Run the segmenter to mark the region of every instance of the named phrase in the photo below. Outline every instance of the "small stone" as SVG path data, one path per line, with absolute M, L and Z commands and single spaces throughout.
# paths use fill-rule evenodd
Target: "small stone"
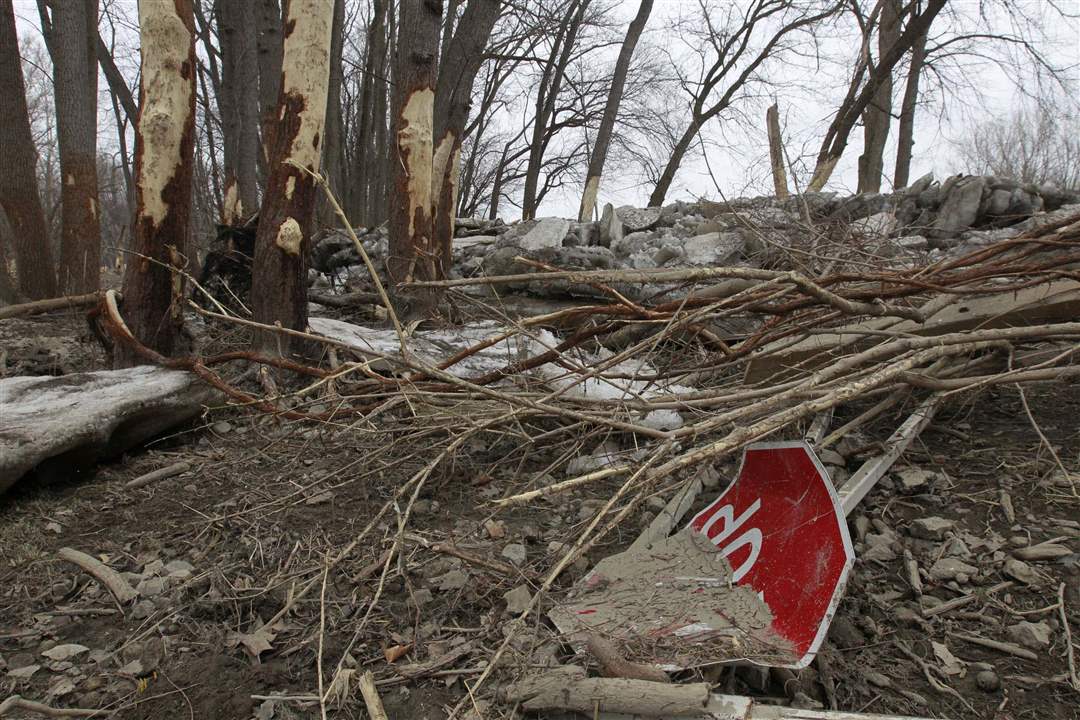
M 501 556 L 517 567 L 524 564 L 527 558 L 526 548 L 522 544 L 516 543 L 510 543 L 504 547 Z
M 506 531 L 505 524 L 499 520 L 490 519 L 484 522 L 484 527 L 490 538 L 495 539 L 503 539 L 506 535 Z
M 468 574 L 460 570 L 451 570 L 445 574 L 433 580 L 438 588 L 443 592 L 457 590 L 463 588 L 468 584 L 469 580 Z
M 1025 584 L 1032 585 L 1038 583 L 1038 577 L 1033 569 L 1026 563 L 1020 560 L 1013 558 L 1008 558 L 1005 562 L 1003 568 L 1004 574 Z
M 880 545 L 870 545 L 868 549 L 859 555 L 863 561 L 870 562 L 889 562 L 895 560 L 898 556 L 895 550 L 889 545 L 882 544 Z
M 19 679 L 28 679 L 42 667 L 38 664 L 33 664 L 9 670 L 8 673 L 8 677 Z
M 873 686 L 883 689 L 891 688 L 893 684 L 890 678 L 880 672 L 872 671 L 865 674 L 866 680 Z
M 433 502 L 428 499 L 419 499 L 413 504 L 412 513 L 415 516 L 421 516 L 429 514 L 433 508 Z
M 999 676 L 993 670 L 985 670 L 978 673 L 975 678 L 977 686 L 982 690 L 986 692 L 994 692 L 1000 689 L 1001 683 Z
M 417 609 L 421 608 L 432 601 L 434 597 L 432 592 L 428 589 L 424 588 L 420 588 L 413 591 L 411 595 L 410 594 L 409 604 Z
M 146 600 L 141 600 L 132 607 L 131 613 L 132 618 L 138 620 L 145 619 L 155 612 L 155 606 L 152 601 Z
M 941 582 L 957 579 L 957 575 L 965 574 L 969 577 L 977 574 L 978 570 L 974 567 L 955 558 L 941 558 L 932 565 L 928 572 L 931 578 L 936 581 Z
M 899 487 L 900 491 L 909 494 L 916 494 L 924 491 L 929 488 L 930 481 L 935 474 L 922 468 L 911 467 L 907 467 L 900 470 L 896 473 L 900 484 Z
M 1042 650 L 1049 647 L 1051 639 L 1051 629 L 1047 623 L 1042 621 L 1036 623 L 1022 621 L 1006 628 L 1006 635 L 1009 640 L 1022 646 L 1034 650 Z
M 812 698 L 802 691 L 796 692 L 791 702 L 791 707 L 799 709 L 814 710 L 820 710 L 824 709 L 824 705 L 820 702 Z
M 145 597 L 153 597 L 162 594 L 165 590 L 166 586 L 166 582 L 163 578 L 157 577 L 150 577 L 141 581 L 136 588 L 137 592 Z
M 53 647 L 42 652 L 41 655 L 55 661 L 60 661 L 69 660 L 85 652 L 89 652 L 89 648 L 80 644 L 64 644 Z
M 211 430 L 216 434 L 226 434 L 233 430 L 233 425 L 227 421 L 217 421 L 211 425 Z
M 503 596 L 506 603 L 506 613 L 513 615 L 518 615 L 526 610 L 529 606 L 532 600 L 532 595 L 528 586 L 523 584 L 510 591 L 506 592 Z
M 164 570 L 168 577 L 180 579 L 186 579 L 191 576 L 194 570 L 194 566 L 190 563 L 182 560 L 172 560 L 164 566 Z
M 940 517 L 932 516 L 933 517 L 920 518 L 913 521 L 910 527 L 910 533 L 912 536 L 929 540 L 943 540 L 948 532 L 953 530 L 955 526 L 955 522 Z
M 966 585 L 970 583 L 971 579 L 968 573 L 960 572 L 955 577 L 956 582 L 961 585 Z

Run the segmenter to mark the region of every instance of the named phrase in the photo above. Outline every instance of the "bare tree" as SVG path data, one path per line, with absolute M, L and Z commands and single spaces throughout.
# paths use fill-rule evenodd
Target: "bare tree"
M 970 129 L 965 138 L 957 147 L 962 171 L 966 172 L 996 175 L 1035 184 L 1051 183 L 1062 189 L 1080 191 L 1080 127 L 1075 99 L 1064 95 L 1016 111 L 1009 117 L 991 119 Z
M 141 58 L 140 114 L 137 125 L 135 159 L 137 177 L 134 250 L 137 256 L 127 263 L 123 291 L 126 322 L 133 335 L 143 344 L 166 356 L 175 353 L 183 318 L 183 281 L 177 269 L 182 268 L 188 243 L 192 198 L 192 160 L 194 144 L 195 86 L 195 27 L 192 0 L 157 1 L 139 3 Z M 119 347 L 114 357 L 118 368 L 138 363 L 141 359 L 128 348 Z
M 278 119 L 271 133 L 273 145 L 267 185 L 262 202 L 256 240 L 252 290 L 252 308 L 255 320 L 270 325 L 278 323 L 287 328 L 305 330 L 307 323 L 307 259 L 310 248 L 316 189 L 311 173 L 318 172 L 321 157 L 329 73 L 331 32 L 333 21 L 334 0 L 288 0 L 282 59 L 282 82 L 276 114 Z M 256 347 L 267 353 L 286 354 L 290 344 L 286 337 L 264 331 L 256 337 Z
M 45 217 L 38 192 L 37 171 L 37 155 L 30 124 L 12 0 L 0 0 L 0 93 L 5 99 L 0 105 L 0 146 L 4 149 L 0 156 L 0 206 L 6 214 L 11 227 L 19 288 L 28 299 L 48 298 L 56 295 L 56 278 Z M 5 257 L 2 272 L 6 278 L 8 270 Z
M 474 82 L 483 58 L 483 52 L 501 10 L 502 0 L 469 0 L 456 31 L 446 44 L 440 63 L 434 103 L 433 161 L 432 178 L 433 236 L 435 245 L 441 256 L 441 274 L 445 276 L 451 264 L 452 243 L 461 165 L 460 161 L 462 140 L 466 129 Z
M 592 218 L 603 171 L 613 131 L 618 114 L 632 57 L 652 10 L 653 0 L 642 0 L 636 15 L 629 26 L 617 59 L 602 119 L 591 152 L 584 190 L 581 199 L 578 216 L 579 221 L 586 222 Z
M 705 29 L 694 41 L 700 41 L 702 69 L 698 78 L 681 77 L 680 83 L 690 99 L 690 121 L 675 145 L 649 199 L 649 206 L 662 205 L 680 164 L 704 125 L 728 109 L 751 82 L 758 78 L 766 61 L 777 57 L 787 48 L 785 41 L 797 32 L 810 30 L 819 22 L 835 14 L 841 6 L 834 1 L 755 0 L 744 13 L 733 7 L 723 19 L 725 25 L 715 24 L 718 16 L 703 0 L 700 15 Z
M 433 115 L 435 92 L 435 67 L 442 7 L 442 0 L 401 0 L 400 9 L 392 116 L 395 147 L 390 163 L 389 255 L 387 262 L 387 274 L 393 288 L 393 298 L 399 315 L 406 319 L 424 317 L 431 313 L 438 297 L 432 293 L 404 296 L 395 288 L 399 283 L 440 278 L 441 257 L 432 235 L 431 195 L 432 191 Z
M 279 0 L 250 0 L 255 6 L 257 33 L 257 47 L 259 80 L 259 101 L 262 135 L 262 153 L 259 158 L 267 176 L 272 144 L 272 132 L 278 119 L 274 114 L 277 107 L 281 83 L 283 48 L 282 25 L 282 10 Z
M 344 29 L 345 21 L 345 0 L 335 0 L 334 7 L 330 54 L 330 66 L 327 96 L 327 103 L 323 149 L 323 173 L 336 197 L 344 201 L 346 184 L 345 174 L 343 113 L 342 102 Z M 317 201 L 322 224 L 327 225 L 335 224 L 337 219 L 328 202 L 323 198 Z
M 222 221 L 229 225 L 258 207 L 258 185 L 257 166 L 259 151 L 259 80 L 257 58 L 257 36 L 254 8 L 249 0 L 216 0 L 217 27 L 221 59 L 221 73 L 220 86 L 217 90 L 217 103 L 221 119 L 223 150 L 223 171 L 224 179 Z
M 909 182 L 914 143 L 914 126 L 915 114 L 918 101 L 921 77 L 924 64 L 928 34 L 924 32 L 913 43 L 908 66 L 898 125 L 898 143 L 893 185 L 897 189 L 906 187 Z
M 927 0 L 926 6 L 921 11 L 909 2 L 905 26 L 888 49 L 880 54 L 872 68 L 865 53 L 860 60 L 846 96 L 827 130 L 817 157 L 813 175 L 807 188 L 811 191 L 819 191 L 824 187 L 847 145 L 850 135 L 856 124 L 875 97 L 883 83 L 890 79 L 893 69 L 911 48 L 928 30 L 949 0 Z M 879 5 L 892 0 L 879 0 Z M 869 36 L 864 33 L 864 44 Z
M 349 205 L 350 217 L 353 222 L 368 225 L 376 224 L 382 217 L 380 196 L 389 164 L 382 161 L 380 136 L 385 136 L 388 82 L 387 77 L 387 19 L 391 0 L 374 0 L 367 33 L 363 72 L 360 81 L 357 127 L 355 134 Z
M 101 243 L 96 170 L 97 126 L 97 0 L 73 0 L 49 4 L 44 0 L 37 0 L 42 30 L 53 63 L 55 102 L 61 170 L 62 226 L 59 282 L 62 293 L 77 294 L 97 290 L 100 283 Z
M 864 148 L 858 163 L 858 192 L 880 192 L 884 166 L 884 151 L 891 124 L 892 110 L 893 79 L 891 71 L 882 75 L 881 80 L 869 103 L 863 112 Z M 900 34 L 901 0 L 882 0 L 880 4 L 881 10 L 877 37 L 879 57 L 884 57 L 896 42 Z

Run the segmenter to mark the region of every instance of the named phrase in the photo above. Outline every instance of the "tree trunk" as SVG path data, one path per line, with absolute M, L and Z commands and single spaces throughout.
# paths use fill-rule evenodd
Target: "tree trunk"
M 330 48 L 334 0 L 289 0 L 282 58 L 282 83 L 276 115 L 279 119 L 272 131 L 273 152 L 257 230 L 252 289 L 252 308 L 255 321 L 271 325 L 278 323 L 287 328 L 305 331 L 307 324 L 307 265 L 315 205 L 315 183 L 308 171 L 318 172 L 321 158 L 330 64 Z M 287 336 L 262 331 L 256 338 L 256 348 L 270 354 L 287 354 L 290 343 Z
M 259 153 L 259 80 L 257 57 L 257 37 L 254 10 L 249 0 L 218 0 L 216 9 L 221 60 L 221 86 L 217 101 L 222 127 L 224 189 L 222 220 L 225 224 L 234 224 L 258 207 L 258 188 L 257 161 Z
M 281 86 L 283 45 L 282 30 L 282 11 L 278 0 L 249 0 L 256 3 L 257 42 L 258 92 L 261 123 L 262 152 L 259 156 L 265 175 L 270 175 L 269 165 L 273 145 L 272 132 L 278 121 L 275 115 Z
M 642 0 L 635 17 L 629 26 L 618 57 L 603 116 L 595 139 L 587 173 L 586 181 L 579 208 L 579 222 L 587 222 L 592 218 L 612 133 L 624 91 L 626 79 L 634 51 L 650 15 L 653 4 L 653 0 Z
M 474 80 L 482 62 L 484 50 L 501 9 L 501 0 L 469 0 L 459 25 L 441 59 L 435 97 L 434 116 L 432 187 L 433 229 L 434 244 L 441 258 L 440 277 L 446 277 L 452 262 L 452 242 L 457 203 L 461 148 L 466 122 L 468 117 Z
M 779 123 L 778 105 L 775 103 L 768 108 L 766 115 L 767 133 L 769 144 L 771 169 L 774 185 L 775 196 L 779 199 L 785 199 L 789 198 L 789 192 L 781 131 Z
M 390 164 L 389 254 L 387 272 L 396 309 L 400 317 L 408 319 L 425 317 L 432 313 L 439 296 L 433 292 L 402 294 L 397 288 L 398 283 L 441 278 L 439 253 L 432 236 L 432 142 L 435 81 L 434 73 L 442 6 L 441 0 L 401 0 L 393 103 L 394 152 Z
M 907 51 L 922 35 L 926 34 L 934 20 L 949 0 L 929 0 L 922 13 L 911 17 L 895 43 L 878 60 L 861 91 L 845 100 L 827 131 L 817 158 L 808 190 L 813 192 L 820 191 L 828 181 L 847 144 L 850 134 L 865 109 L 871 102 L 880 85 Z
M 350 185 L 350 199 L 349 212 L 351 221 L 355 224 L 366 225 L 370 223 L 372 189 L 377 177 L 376 145 L 374 140 L 376 123 L 386 120 L 376 115 L 376 96 L 385 96 L 386 15 L 388 8 L 388 0 L 374 0 L 371 19 L 367 32 L 365 57 L 361 83 L 353 167 L 350 172 L 353 181 Z M 376 71 L 381 66 L 382 72 Z
M 858 163 L 858 193 L 880 192 L 884 166 L 884 151 L 891 123 L 893 81 L 891 71 L 883 74 L 871 101 L 863 112 L 864 148 Z M 899 6 L 900 0 L 885 0 L 883 7 L 878 34 L 879 58 L 886 56 L 889 50 L 897 41 L 900 33 Z
M 323 145 L 323 173 L 336 198 L 343 203 L 345 199 L 344 193 L 346 186 L 344 155 L 344 136 L 341 97 L 343 78 L 343 64 L 342 60 L 344 40 L 345 0 L 335 0 L 334 6 L 325 128 L 325 141 Z M 321 196 L 317 201 L 320 223 L 325 226 L 336 225 L 339 221 L 325 196 Z
M 660 178 L 649 199 L 648 204 L 649 208 L 662 206 L 679 167 L 683 159 L 700 127 L 699 123 L 692 120 L 690 125 L 672 150 L 672 154 L 664 168 Z
M 55 271 L 45 217 L 40 201 L 36 171 L 37 155 L 30 124 L 12 0 L 0 0 L 0 94 L 4 99 L 0 104 L 0 177 L 0 206 L 6 214 L 12 230 L 12 243 L 20 292 L 29 299 L 36 300 L 55 296 L 57 289 Z M 1 271 L 6 276 L 9 268 L 5 264 Z
M 97 103 L 97 0 L 70 0 L 51 5 L 47 44 L 52 58 L 58 141 L 60 154 L 62 219 L 61 230 L 60 289 L 65 294 L 82 294 L 98 290 L 100 283 L 101 245 L 96 157 Z
M 528 163 L 526 170 L 522 209 L 522 218 L 526 220 L 534 219 L 538 203 L 537 197 L 540 171 L 542 167 L 549 120 L 554 112 L 565 71 L 569 63 L 583 17 L 590 0 L 572 0 L 561 22 L 538 88 Z
M 123 286 L 125 320 L 133 335 L 143 344 L 167 357 L 175 353 L 183 320 L 183 279 L 171 269 L 182 266 L 190 232 L 195 108 L 195 27 L 192 0 L 157 1 L 139 3 L 141 58 L 140 114 L 137 125 L 135 154 L 136 178 L 136 215 L 133 245 L 136 256 L 128 261 Z M 138 364 L 142 361 L 128 349 L 120 346 L 114 356 L 118 368 Z
M 919 91 L 919 86 L 926 52 L 927 34 L 923 33 L 913 45 L 899 119 L 897 156 L 894 179 L 894 189 L 904 188 L 909 184 L 911 163 L 914 144 L 914 123 Z

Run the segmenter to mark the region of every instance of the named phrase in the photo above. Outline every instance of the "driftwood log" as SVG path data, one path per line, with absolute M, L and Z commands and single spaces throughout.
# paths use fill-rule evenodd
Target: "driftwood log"
M 520 702 L 523 709 L 529 711 L 561 709 L 570 710 L 591 716 L 596 712 L 622 713 L 661 717 L 703 717 L 710 696 L 709 685 L 705 683 L 684 684 L 680 685 L 622 678 L 588 678 L 582 668 L 574 666 L 564 666 L 507 686 L 500 693 L 501 699 L 508 703 Z
M 0 380 L 0 404 L 3 408 L 3 421 L 0 425 L 0 492 L 4 492 L 32 470 L 45 481 L 76 476 L 101 459 L 117 455 L 199 415 L 219 394 L 190 373 L 149 366 L 142 366 L 123 370 L 72 374 L 60 377 L 13 377 Z

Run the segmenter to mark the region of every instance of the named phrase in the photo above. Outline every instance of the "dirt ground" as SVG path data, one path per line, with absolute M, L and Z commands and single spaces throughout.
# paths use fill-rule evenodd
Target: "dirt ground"
M 117 718 L 318 718 L 319 668 L 327 686 L 340 664 L 343 681 L 327 705 L 327 717 L 365 717 L 356 679 L 371 670 L 392 719 L 444 719 L 504 639 L 507 593 L 523 586 L 532 591 L 615 486 L 595 484 L 580 492 L 498 513 L 486 502 L 523 489 L 555 458 L 526 450 L 513 430 L 489 433 L 466 445 L 426 483 L 405 530 L 406 550 L 384 573 L 381 560 L 399 528 L 393 512 L 376 521 L 374 532 L 324 572 L 407 478 L 428 462 L 429 435 L 387 419 L 378 426 L 315 426 L 218 408 L 198 422 L 99 468 L 93 476 L 46 488 L 27 482 L 0 500 L 0 699 L 14 693 L 58 706 L 104 708 Z M 955 399 L 849 519 L 858 559 L 825 646 L 812 666 L 794 676 L 746 667 L 708 668 L 699 673 L 723 691 L 855 711 L 938 717 L 1061 720 L 1080 717 L 1080 694 L 1068 687 L 1066 620 L 1076 645 L 1080 635 L 1080 504 L 1071 485 L 1080 471 L 1080 383 L 990 390 Z M 0 322 L 7 375 L 83 370 L 101 360 L 75 318 Z M 65 546 L 88 552 L 124 574 L 142 598 L 122 610 L 103 588 L 56 555 Z M 628 545 L 653 515 L 646 509 L 631 517 L 564 574 L 542 607 L 549 607 L 592 563 Z M 837 447 L 844 472 L 854 471 L 904 417 L 902 411 L 887 414 Z M 539 619 L 531 632 L 514 639 L 489 689 L 520 673 L 552 630 Z M 179 461 L 191 463 L 191 471 L 137 489 L 124 486 L 133 477 Z M 1055 538 L 1072 554 L 1017 563 L 1014 551 Z M 318 584 L 271 628 L 260 630 L 305 583 Z M 979 639 L 1021 643 L 1031 660 L 978 644 Z M 922 569 L 922 598 L 909 583 L 905 552 Z M 1065 475 L 1030 421 L 1024 402 L 1067 470 Z M 512 709 L 495 703 L 484 717 L 511 717 Z M 971 595 L 965 603 L 935 614 L 935 606 Z M 723 481 L 698 499 L 699 508 L 723 490 Z M 519 564 L 507 545 L 522 545 L 526 559 Z M 834 426 L 856 415 L 854 405 L 837 415 Z M 467 560 L 436 550 L 451 543 Z M 570 648 L 557 647 L 558 660 L 571 659 Z M 729 479 L 734 466 L 717 468 Z

